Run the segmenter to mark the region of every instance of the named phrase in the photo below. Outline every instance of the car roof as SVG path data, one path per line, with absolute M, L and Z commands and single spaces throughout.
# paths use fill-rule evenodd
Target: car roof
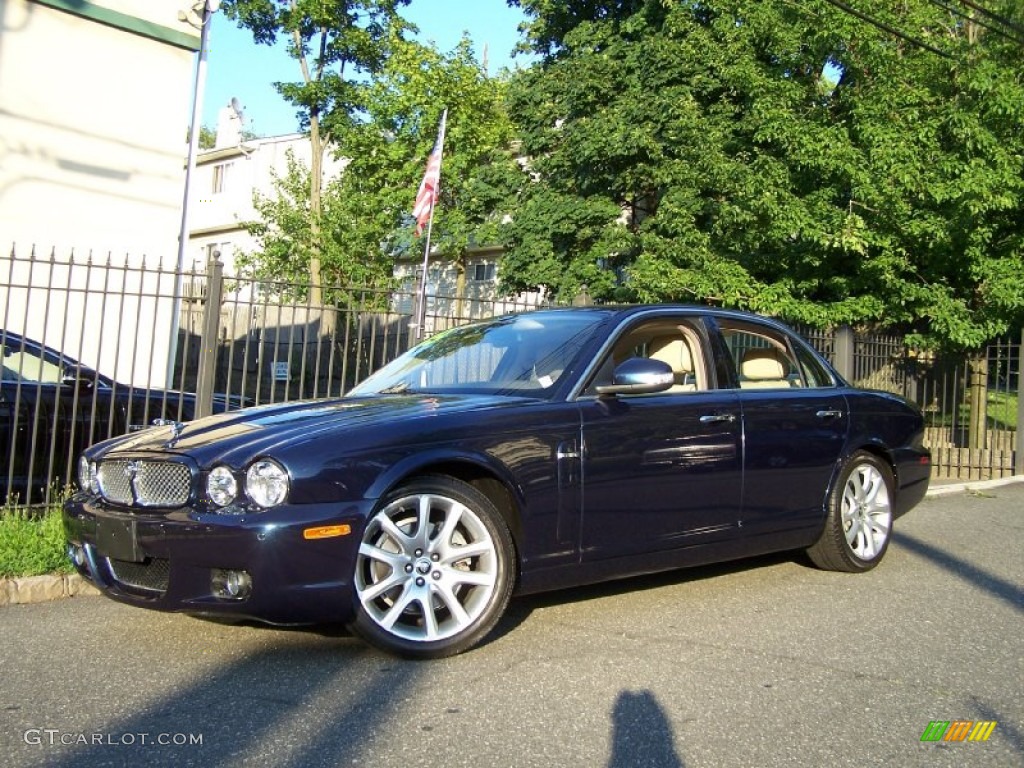
M 726 318 L 743 321 L 765 323 L 782 330 L 792 332 L 791 328 L 784 322 L 774 318 L 744 310 L 716 307 L 705 305 L 681 303 L 656 303 L 654 304 L 621 304 L 551 307 L 515 314 L 546 313 L 602 313 L 620 320 L 635 316 L 682 313 L 692 315 L 716 318 Z

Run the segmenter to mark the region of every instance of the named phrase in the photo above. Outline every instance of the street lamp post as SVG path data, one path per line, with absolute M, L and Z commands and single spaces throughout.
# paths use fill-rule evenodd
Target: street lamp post
M 206 74 L 209 28 L 212 17 L 220 7 L 221 0 L 200 0 L 185 11 L 179 11 L 179 20 L 187 22 L 200 30 L 200 47 L 193 85 L 193 99 L 189 132 L 189 138 L 177 256 L 175 286 L 171 325 L 170 348 L 166 380 L 168 389 L 174 386 L 174 370 L 176 362 L 184 263 L 189 240 L 189 209 L 192 177 L 195 169 L 201 123 Z

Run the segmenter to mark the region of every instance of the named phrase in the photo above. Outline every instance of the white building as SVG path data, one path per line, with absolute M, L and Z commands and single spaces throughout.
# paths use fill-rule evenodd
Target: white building
M 149 299 L 166 289 L 158 277 L 122 269 L 161 262 L 173 268 L 177 257 L 194 65 L 201 38 L 198 30 L 178 17 L 192 6 L 186 0 L 0 0 L 0 248 L 4 248 L 4 274 L 0 279 L 0 326 L 53 345 L 110 375 L 137 384 L 164 383 L 174 302 Z M 85 263 L 90 255 L 99 263 L 110 259 L 123 267 L 112 285 Z M 82 341 L 72 330 L 89 328 Z
M 311 146 L 308 137 L 301 133 L 247 140 L 242 139 L 243 118 L 237 105 L 225 105 L 218 115 L 216 147 L 198 152 L 195 173 L 192 181 L 189 214 L 190 237 L 186 258 L 186 269 L 192 264 L 204 265 L 213 251 L 219 252 L 227 274 L 235 274 L 235 257 L 240 252 L 250 252 L 258 248 L 258 244 L 245 228 L 244 223 L 259 218 L 253 203 L 254 194 L 273 199 L 277 196 L 273 180 L 286 174 L 289 154 L 306 167 L 311 165 Z M 345 160 L 334 160 L 329 152 L 324 159 L 324 184 L 342 172 L 346 164 Z
M 194 59 L 200 43 L 198 31 L 178 18 L 178 12 L 189 5 L 185 0 L 103 0 L 102 4 L 83 0 L 0 0 L 0 134 L 4 150 L 0 173 L 0 244 L 27 247 L 106 251 L 173 258 L 177 251 Z
M 428 261 L 427 276 L 427 332 L 446 327 L 453 321 L 474 320 L 537 307 L 545 303 L 544 291 L 529 291 L 510 297 L 500 295 L 498 291 L 498 275 L 504 251 L 500 245 L 467 247 L 462 263 L 432 256 Z M 412 314 L 415 308 L 415 297 L 419 289 L 419 276 L 422 271 L 422 253 L 418 259 L 402 259 L 395 264 L 394 274 L 400 281 L 400 291 L 394 303 L 396 311 Z

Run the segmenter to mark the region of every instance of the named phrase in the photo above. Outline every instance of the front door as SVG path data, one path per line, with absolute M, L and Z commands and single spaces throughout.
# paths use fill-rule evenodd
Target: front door
M 588 560 L 679 550 L 735 537 L 742 495 L 742 425 L 737 392 L 718 388 L 710 343 L 702 320 L 682 313 L 665 313 L 623 329 L 600 364 L 592 382 L 580 400 L 582 423 L 582 558 Z M 674 384 L 666 391 L 656 394 L 606 396 L 598 393 L 598 385 L 609 382 L 615 368 L 629 358 L 652 358 L 671 366 Z
M 739 404 L 736 392 L 697 392 L 599 400 L 583 408 L 583 558 L 591 560 L 697 546 L 736 536 L 742 492 L 742 448 Z

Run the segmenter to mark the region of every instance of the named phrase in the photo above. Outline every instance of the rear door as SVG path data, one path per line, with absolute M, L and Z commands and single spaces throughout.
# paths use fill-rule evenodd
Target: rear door
M 799 339 L 771 325 L 725 317 L 717 320 L 737 378 L 735 384 L 742 416 L 745 472 L 741 521 L 745 536 L 780 536 L 779 548 L 787 545 L 786 538 L 820 530 L 826 493 L 843 451 L 850 422 L 846 400 L 842 391 Z

